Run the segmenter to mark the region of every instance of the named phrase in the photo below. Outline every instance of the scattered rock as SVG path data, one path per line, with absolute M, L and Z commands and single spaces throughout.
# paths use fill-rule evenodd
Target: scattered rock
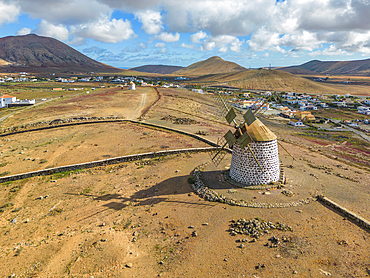
M 108 240 L 106 239 L 101 239 L 102 242 L 106 242 Z
M 163 120 L 169 121 L 173 124 L 188 125 L 194 124 L 198 124 L 199 122 L 196 121 L 189 118 L 178 118 L 174 116 L 170 115 L 169 115 L 162 118 L 160 119 Z
M 328 272 L 321 269 L 319 269 L 320 273 L 326 276 L 331 276 L 331 273 Z
M 201 225 L 205 226 L 208 226 L 208 223 L 204 223 Z
M 132 268 L 133 266 L 133 264 L 131 263 L 126 263 L 125 267 L 126 266 L 128 268 Z
M 278 223 L 280 222 L 275 223 L 268 221 L 261 220 L 257 218 L 249 220 L 243 219 L 236 220 L 238 221 L 232 220 L 231 222 L 229 230 L 228 230 L 231 235 L 242 234 L 248 235 L 253 238 L 258 239 L 260 235 L 261 236 L 267 233 L 264 231 L 267 231 L 275 229 L 283 231 L 292 231 L 291 227 L 283 223 Z
M 265 267 L 265 265 L 263 264 L 258 263 L 257 267 L 256 265 L 255 268 L 256 269 L 266 268 Z
M 190 228 L 194 228 L 194 226 L 190 225 L 192 226 L 187 227 Z
M 284 189 L 281 193 L 286 196 L 289 197 L 293 196 L 295 194 L 291 191 L 286 189 Z
M 193 237 L 197 237 L 198 235 L 196 231 L 193 231 L 192 234 Z
M 294 274 L 298 274 L 298 271 L 295 270 L 291 273 Z

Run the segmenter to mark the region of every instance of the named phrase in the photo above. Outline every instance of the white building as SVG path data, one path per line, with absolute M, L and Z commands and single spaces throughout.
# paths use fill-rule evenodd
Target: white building
M 12 104 L 12 103 L 16 102 L 16 97 L 15 97 L 8 95 L 4 95 L 0 97 L 0 108 L 3 108 L 8 107 L 8 104 Z
M 363 106 L 359 106 L 357 109 L 358 109 L 358 113 L 366 115 L 370 115 L 370 107 Z
M 35 104 L 35 99 L 30 100 L 26 99 L 22 100 L 18 100 L 14 102 L 14 104 L 23 105 L 31 105 Z
M 203 90 L 201 89 L 192 89 L 192 91 L 200 94 L 204 94 Z
M 135 83 L 131 82 L 130 81 L 129 90 L 136 90 Z
M 290 125 L 297 127 L 303 127 L 304 125 L 300 120 L 294 119 L 290 119 L 289 124 Z
M 277 137 L 259 120 L 257 119 L 249 125 L 245 127 L 247 132 L 253 140 L 253 142 L 249 144 L 250 149 L 246 147 L 242 149 L 237 140 L 233 145 L 233 149 L 230 168 L 230 177 L 237 182 L 247 185 L 259 185 L 268 184 L 272 182 L 278 182 L 280 177 L 280 163 L 279 159 Z M 257 158 L 258 164 L 256 161 Z

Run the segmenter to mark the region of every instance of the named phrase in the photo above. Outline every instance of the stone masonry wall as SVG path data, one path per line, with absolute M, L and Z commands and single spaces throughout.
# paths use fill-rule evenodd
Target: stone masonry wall
M 85 169 L 121 163 L 126 162 L 135 161 L 143 159 L 154 158 L 164 156 L 177 154 L 184 153 L 194 153 L 207 152 L 214 151 L 215 147 L 208 147 L 204 148 L 192 148 L 186 149 L 168 150 L 148 153 L 136 154 L 118 157 L 101 160 L 83 163 L 63 166 L 41 170 L 24 173 L 2 177 L 0 177 L 0 183 L 25 179 L 36 176 L 49 175 L 56 173 L 75 170 L 80 169 Z
M 232 157 L 230 169 L 230 177 L 236 181 L 248 185 L 254 185 L 267 184 L 271 182 L 276 182 L 279 180 L 280 168 L 277 139 L 272 141 L 251 143 L 250 146 L 260 164 L 264 172 L 262 172 L 259 166 L 248 148 L 241 149 L 238 143 L 235 143 L 233 147 Z

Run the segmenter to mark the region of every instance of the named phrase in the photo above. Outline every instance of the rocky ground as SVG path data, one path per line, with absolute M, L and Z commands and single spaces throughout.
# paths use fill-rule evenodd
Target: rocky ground
M 242 207 L 205 199 L 194 192 L 192 170 L 211 159 L 207 153 L 189 155 L 183 154 L 57 174 L 1 184 L 0 209 L 0 277 L 225 277 L 367 277 L 370 266 L 370 234 L 342 216 L 315 201 L 300 205 L 281 208 Z M 290 203 L 322 194 L 365 218 L 370 220 L 370 175 L 368 170 L 318 151 L 303 136 L 296 142 L 288 141 L 295 138 L 292 129 L 277 125 L 268 125 L 278 135 L 286 149 L 295 157 L 295 161 L 280 148 L 280 155 L 288 181 L 283 188 L 249 190 L 236 187 L 223 180 L 222 172 L 231 164 L 229 154 L 217 168 L 209 162 L 203 169 L 203 181 L 212 191 L 231 199 L 259 204 Z M 204 146 L 195 139 L 174 133 L 130 124 L 115 124 L 82 126 L 21 134 L 3 138 L 2 159 L 9 164 L 1 166 L 2 172 L 22 172 L 44 167 L 47 162 L 56 165 L 83 162 L 92 159 L 158 150 L 163 146 L 168 148 Z M 179 118 L 190 118 L 200 123 L 180 127 L 191 132 L 205 131 L 209 139 L 216 138 L 229 129 L 216 115 L 211 117 L 213 109 L 207 96 L 164 89 L 161 101 L 149 111 L 145 120 L 173 127 L 172 123 L 160 119 L 169 114 Z M 22 160 L 27 157 L 34 158 L 39 157 L 40 161 Z M 40 164 L 41 158 L 49 161 Z M 167 113 L 163 103 L 168 105 Z

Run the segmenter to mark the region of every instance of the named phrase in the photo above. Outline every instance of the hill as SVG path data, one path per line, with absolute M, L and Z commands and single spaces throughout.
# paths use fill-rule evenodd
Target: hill
M 259 70 L 250 70 L 241 72 L 222 74 L 204 76 L 191 80 L 194 82 L 209 85 L 226 85 L 246 89 L 288 91 L 311 93 L 343 94 L 344 94 L 349 87 L 345 88 L 340 86 L 335 86 L 312 81 L 283 71 L 275 70 L 257 69 Z
M 370 75 L 370 58 L 365 60 L 341 61 L 323 61 L 315 60 L 305 63 L 301 65 L 282 68 L 278 69 L 295 74 L 316 74 L 320 73 L 320 74 L 343 75 Z
M 159 65 L 143 65 L 145 66 L 133 67 L 135 68 L 130 68 L 130 70 L 141 72 L 150 73 L 167 74 L 171 74 L 175 72 L 184 68 L 185 67 L 177 66 Z
M 0 71 L 18 72 L 23 71 L 37 73 L 57 72 L 58 73 L 72 73 L 101 72 L 118 72 L 123 70 L 112 67 L 96 61 L 84 55 L 65 44 L 53 38 L 38 36 L 34 34 L 29 35 L 21 36 L 13 36 L 5 37 L 0 39 Z
M 206 60 L 195 63 L 183 69 L 173 72 L 177 75 L 196 76 L 200 76 L 212 74 L 217 74 L 234 72 L 245 71 L 245 68 L 233 62 L 225 61 L 219 57 L 215 56 Z

